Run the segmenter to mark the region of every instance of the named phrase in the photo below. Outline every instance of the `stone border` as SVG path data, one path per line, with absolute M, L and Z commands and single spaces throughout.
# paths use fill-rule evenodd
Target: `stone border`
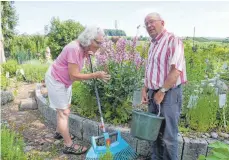
M 209 143 L 215 141 L 215 140 L 210 138 L 208 139 L 193 139 L 185 137 L 183 137 L 180 135 L 178 136 L 179 148 L 179 160 L 197 160 L 200 154 L 205 155 L 209 154 L 210 148 L 207 147 Z M 70 132 L 74 135 L 83 140 L 89 143 L 90 143 L 90 137 L 92 136 L 96 136 L 101 135 L 102 132 L 100 131 L 99 127 L 99 123 L 86 118 L 83 118 L 77 115 L 71 114 L 70 113 L 69 120 L 69 124 Z M 131 146 L 137 153 L 141 155 L 146 156 L 151 154 L 151 149 L 152 142 L 137 139 L 131 136 L 130 132 L 130 128 L 123 128 L 116 126 L 105 124 L 107 132 L 112 132 L 116 130 L 120 130 L 122 136 Z M 56 111 L 52 108 L 49 107 L 47 99 L 42 96 L 39 85 L 38 85 L 36 90 L 35 93 L 35 97 L 38 105 L 38 109 L 44 117 L 48 122 L 54 124 L 52 125 L 56 125 Z

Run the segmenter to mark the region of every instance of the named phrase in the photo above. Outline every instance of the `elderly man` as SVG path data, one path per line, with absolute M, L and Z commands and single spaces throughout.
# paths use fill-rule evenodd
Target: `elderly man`
M 178 123 L 181 109 L 182 105 L 182 90 L 181 85 L 187 81 L 186 74 L 186 70 L 183 44 L 181 40 L 170 33 L 164 28 L 164 21 L 161 16 L 157 13 L 149 13 L 145 18 L 145 25 L 148 33 L 152 39 L 148 54 L 148 60 L 146 65 L 145 78 L 144 86 L 142 90 L 142 103 L 148 104 L 148 108 L 149 112 L 157 114 L 160 106 L 162 116 L 165 117 L 165 121 L 163 121 L 157 140 L 153 144 L 153 149 L 152 160 L 178 160 Z

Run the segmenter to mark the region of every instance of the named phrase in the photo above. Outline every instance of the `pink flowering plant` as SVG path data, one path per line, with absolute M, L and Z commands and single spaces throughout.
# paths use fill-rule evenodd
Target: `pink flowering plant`
M 124 38 L 120 38 L 115 44 L 110 39 L 106 39 L 102 45 L 99 54 L 96 54 L 95 59 L 93 59 L 94 63 L 95 70 L 103 70 L 107 72 L 111 75 L 111 79 L 106 83 L 102 82 L 98 80 L 97 83 L 101 101 L 102 107 L 106 121 L 112 122 L 114 124 L 118 124 L 127 122 L 130 118 L 131 111 L 132 107 L 132 102 L 133 92 L 143 86 L 144 70 L 145 69 L 144 60 L 141 56 L 136 47 L 137 43 L 137 37 L 132 40 L 127 40 Z M 93 97 L 95 95 L 94 91 L 93 82 L 91 81 L 85 81 L 86 85 L 89 86 L 90 93 Z M 90 72 L 89 68 L 87 72 Z

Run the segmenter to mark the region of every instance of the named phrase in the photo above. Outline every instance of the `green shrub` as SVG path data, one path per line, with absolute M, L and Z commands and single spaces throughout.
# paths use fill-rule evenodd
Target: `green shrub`
M 6 79 L 5 75 L 1 75 L 1 90 L 6 90 L 7 86 L 9 85 L 8 82 L 7 77 Z
M 97 113 L 98 109 L 95 96 L 91 95 L 88 86 L 87 86 L 82 83 L 77 81 L 78 82 L 74 82 L 72 86 L 72 105 L 71 109 L 72 107 L 73 111 L 75 111 L 81 115 L 86 117 L 89 118 L 95 118 Z
M 107 71 L 111 76 L 111 80 L 107 83 L 105 83 L 99 80 L 96 81 L 97 84 L 100 97 L 102 108 L 106 121 L 115 124 L 127 123 L 130 120 L 132 107 L 132 101 L 131 101 L 134 90 L 139 88 L 141 85 L 142 80 L 141 82 L 142 77 L 140 73 L 136 71 L 136 67 L 132 64 L 123 64 L 119 64 L 110 62 L 106 69 L 107 69 Z M 93 81 L 84 81 L 84 85 L 88 87 L 89 91 L 87 92 L 90 93 L 91 97 L 95 96 L 94 86 Z M 101 68 L 97 68 L 97 70 L 105 70 Z
M 49 157 L 49 152 L 45 153 L 37 151 L 33 151 L 26 153 L 24 153 L 24 149 L 25 145 L 23 138 L 23 137 L 15 132 L 4 126 L 1 126 L 1 159 L 4 160 L 42 160 Z
M 26 63 L 22 65 L 20 65 L 20 69 L 21 67 L 24 71 L 25 75 L 27 81 L 32 82 L 40 82 L 45 79 L 45 74 L 49 66 L 48 64 L 42 64 L 38 62 L 40 61 L 31 61 L 35 63 Z M 20 79 L 22 78 L 20 77 L 19 77 Z
M 210 144 L 209 147 L 213 149 L 211 150 L 209 155 L 206 158 L 204 155 L 200 155 L 198 160 L 228 160 L 229 158 L 229 145 L 226 144 L 222 142 L 217 141 L 217 142 Z
M 204 132 L 208 131 L 217 127 L 219 122 L 217 120 L 217 114 L 219 110 L 219 100 L 218 96 L 215 95 L 214 88 L 210 87 L 205 87 L 207 88 L 204 88 L 203 92 L 198 95 L 199 96 L 196 106 L 195 106 L 188 111 L 187 116 L 189 124 L 191 129 L 202 132 Z
M 112 75 L 116 73 L 110 73 L 117 71 L 111 69 L 109 73 L 114 77 L 106 84 L 100 81 L 96 81 L 97 85 L 101 103 L 102 107 L 102 111 L 106 122 L 110 122 L 114 124 L 126 123 L 130 118 L 130 112 L 132 108 L 131 97 L 135 86 L 133 85 L 136 79 L 132 78 L 132 82 L 128 76 L 132 73 L 128 71 L 127 67 L 126 70 L 124 70 L 118 74 Z M 73 83 L 72 102 L 73 106 L 72 107 L 76 112 L 83 116 L 90 118 L 94 118 L 99 116 L 97 103 L 95 95 L 94 86 L 92 79 L 91 81 L 77 82 Z
M 103 70 L 107 72 L 111 75 L 111 80 L 109 80 L 107 84 L 99 80 L 96 81 L 97 84 L 101 102 L 103 114 L 106 122 L 111 122 L 109 123 L 116 124 L 127 123 L 130 119 L 131 115 L 132 105 L 131 98 L 132 100 L 134 90 L 136 90 L 142 87 L 142 81 L 144 73 L 144 62 L 140 55 L 137 51 L 136 46 L 136 39 L 130 43 L 125 39 L 121 39 L 115 44 L 109 40 L 107 38 L 103 45 L 101 54 L 96 56 L 95 59 L 97 63 L 92 66 L 96 66 L 96 70 Z M 77 103 L 81 103 L 78 110 L 80 110 L 79 112 L 83 113 L 83 116 L 88 115 L 98 115 L 97 109 L 87 109 L 87 106 L 95 106 L 91 103 L 96 104 L 95 93 L 94 88 L 94 84 L 92 80 L 82 81 L 84 88 L 78 88 L 78 95 L 84 100 L 80 100 L 79 97 L 73 97 Z M 85 72 L 91 72 L 87 65 Z M 83 101 L 87 101 L 91 104 L 85 104 L 87 103 Z M 89 101 L 85 98 L 90 97 Z
M 4 73 L 9 72 L 10 77 L 14 76 L 15 74 L 16 76 L 16 70 L 18 69 L 18 65 L 17 61 L 12 59 L 13 60 L 9 60 L 2 64 L 3 72 L 2 74 L 6 74 Z
M 27 160 L 27 158 L 24 152 L 23 153 L 23 148 L 25 145 L 23 141 L 23 138 L 19 136 L 19 135 L 14 132 L 11 131 L 5 127 L 2 127 L 1 130 L 1 159 L 4 160 Z

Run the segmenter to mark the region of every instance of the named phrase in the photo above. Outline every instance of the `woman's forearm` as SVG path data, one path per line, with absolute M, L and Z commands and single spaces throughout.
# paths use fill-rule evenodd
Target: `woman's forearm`
M 86 74 L 80 73 L 78 73 L 74 75 L 70 75 L 71 80 L 74 81 L 89 80 L 90 79 L 97 78 L 97 77 L 96 73 L 90 73 Z

